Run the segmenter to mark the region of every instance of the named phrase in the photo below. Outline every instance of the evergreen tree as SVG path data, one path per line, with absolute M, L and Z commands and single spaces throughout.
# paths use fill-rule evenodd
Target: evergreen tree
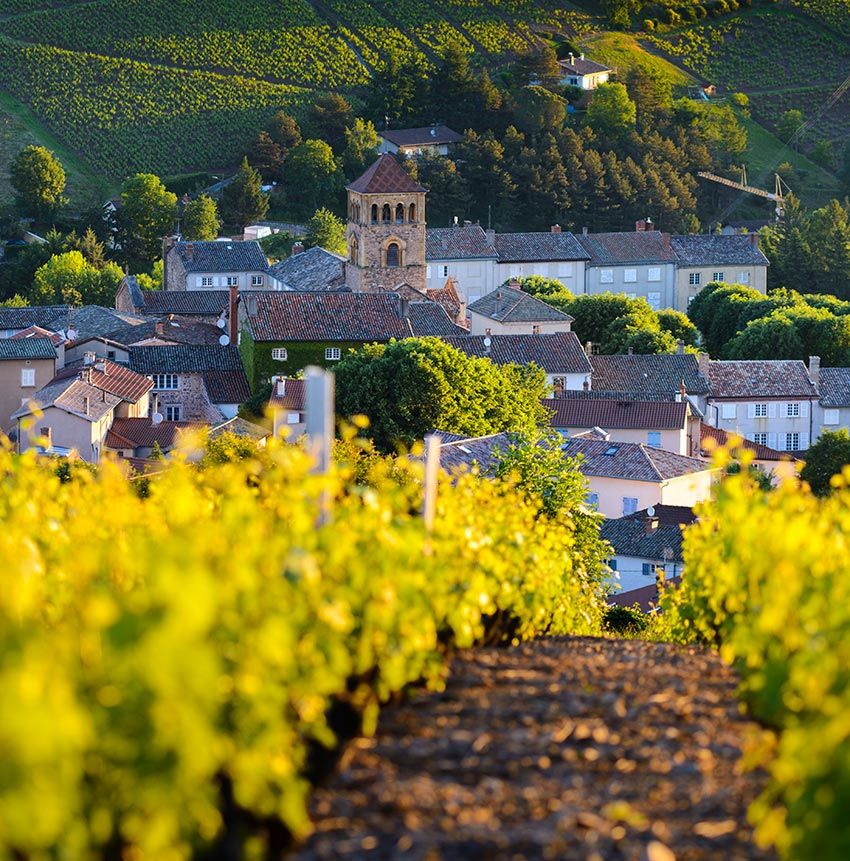
M 182 234 L 185 240 L 202 241 L 209 241 L 217 238 L 221 224 L 216 203 L 210 196 L 203 194 L 188 203 L 184 210 L 182 218 Z
M 273 142 L 280 147 L 281 156 L 284 160 L 292 149 L 302 142 L 302 135 L 297 121 L 291 116 L 283 111 L 277 111 L 269 123 L 268 133 Z
M 124 181 L 121 191 L 121 206 L 117 214 L 117 224 L 120 246 L 124 254 L 152 261 L 162 254 L 162 237 L 174 231 L 177 217 L 177 196 L 167 190 L 159 178 L 152 174 L 140 173 Z
M 363 172 L 377 157 L 377 151 L 379 144 L 379 138 L 374 125 L 371 121 L 356 117 L 351 127 L 345 130 L 346 145 L 342 157 L 343 170 L 346 177 L 353 180 Z
M 249 148 L 247 158 L 250 165 L 258 171 L 264 181 L 271 182 L 279 179 L 283 158 L 283 151 L 280 145 L 275 142 L 267 131 L 261 131 Z
M 352 107 L 344 97 L 336 93 L 327 93 L 315 99 L 307 112 L 306 119 L 308 129 L 314 138 L 321 140 L 328 144 L 335 154 L 341 153 L 346 143 L 346 130 L 352 125 L 353 117 Z
M 243 161 L 233 181 L 224 188 L 221 198 L 222 216 L 225 222 L 242 228 L 251 223 L 263 219 L 268 211 L 269 203 L 269 196 L 262 191 L 262 184 L 261 177 L 258 171 L 251 167 L 246 156 Z
M 308 139 L 292 150 L 286 164 L 286 189 L 290 205 L 294 213 L 300 217 L 308 217 L 320 207 L 335 207 L 338 194 L 342 186 L 342 177 L 331 147 L 323 141 Z

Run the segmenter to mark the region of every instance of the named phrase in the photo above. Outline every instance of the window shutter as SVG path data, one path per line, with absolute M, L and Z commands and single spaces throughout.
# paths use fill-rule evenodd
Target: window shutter
M 214 276 L 213 279 L 213 286 L 218 287 L 220 286 L 220 279 L 218 276 Z
M 800 433 L 800 449 L 803 450 L 808 449 L 809 445 L 809 433 Z
M 777 413 L 776 406 L 777 406 L 775 402 L 769 402 L 768 407 L 768 418 L 776 418 Z
M 777 448 L 777 433 L 768 433 L 768 447 L 775 449 Z
M 747 434 L 746 437 L 747 440 L 751 442 L 754 442 L 754 434 Z
M 808 417 L 809 413 L 809 401 L 802 401 L 800 404 L 800 417 Z
M 751 419 L 755 417 L 755 404 L 751 403 L 749 403 L 747 407 L 748 413 L 748 418 L 752 418 Z

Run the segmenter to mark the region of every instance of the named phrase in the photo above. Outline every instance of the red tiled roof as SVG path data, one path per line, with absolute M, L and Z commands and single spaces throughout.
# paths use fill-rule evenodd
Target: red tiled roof
M 598 427 L 607 430 L 620 429 L 675 430 L 684 428 L 688 406 L 686 402 L 664 401 L 634 401 L 569 398 L 555 398 L 544 401 L 544 405 L 553 410 L 552 425 L 558 428 L 589 428 Z
M 136 402 L 153 387 L 152 381 L 145 376 L 137 373 L 122 365 L 106 360 L 98 360 L 94 364 L 86 365 L 70 365 L 56 373 L 56 379 L 61 379 L 73 376 L 79 376 L 94 387 L 132 403 Z
M 62 344 L 64 340 L 62 336 L 56 333 L 36 325 L 33 325 L 11 336 L 12 340 L 20 339 L 43 338 L 49 338 L 54 346 Z
M 753 400 L 757 398 L 817 398 L 817 390 L 810 378 L 805 363 L 800 360 L 778 360 L 715 360 L 710 362 L 708 370 L 711 398 L 720 399 L 738 399 Z
M 298 379 L 290 379 L 288 378 L 284 380 L 284 394 L 280 396 L 277 382 L 273 387 L 269 402 L 270 407 L 278 409 L 287 409 L 300 412 L 304 412 L 305 408 L 305 381 Z
M 347 188 L 352 191 L 365 194 L 424 193 L 425 189 L 404 170 L 394 156 L 388 153 L 384 153 L 357 179 Z
M 631 607 L 636 602 L 645 613 L 658 606 L 659 597 L 657 587 L 654 583 L 647 586 L 608 596 L 609 603 L 620 606 Z M 678 586 L 681 581 L 681 577 L 671 577 L 666 582 L 669 587 L 674 588 Z
M 714 448 L 728 445 L 730 434 L 726 431 L 701 422 L 700 427 L 700 438 L 701 448 L 704 456 L 710 456 Z M 738 437 L 739 441 L 738 447 L 753 451 L 757 460 L 778 461 L 787 458 L 787 454 L 764 445 L 747 440 L 742 437 Z M 708 443 L 709 439 L 714 443 Z
M 428 300 L 441 305 L 453 320 L 456 319 L 460 311 L 461 303 L 456 287 L 456 283 L 453 278 L 449 277 L 442 288 L 433 288 L 425 290 Z
M 211 402 L 215 404 L 242 404 L 250 398 L 251 390 L 244 370 L 232 371 L 210 370 L 201 374 Z
M 199 423 L 187 422 L 174 422 L 164 421 L 156 425 L 152 423 L 151 418 L 115 418 L 106 439 L 106 445 L 111 448 L 146 447 L 152 447 L 156 441 L 165 452 L 174 446 L 177 440 L 178 433 L 190 428 L 203 427 Z

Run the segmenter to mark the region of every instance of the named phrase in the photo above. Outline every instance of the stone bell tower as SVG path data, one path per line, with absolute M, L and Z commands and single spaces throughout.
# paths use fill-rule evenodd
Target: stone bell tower
M 378 292 L 394 290 L 402 285 L 407 285 L 424 294 L 426 289 L 425 230 L 425 189 L 407 174 L 393 155 L 384 152 L 368 170 L 348 187 L 348 206 L 346 284 L 351 290 L 359 292 Z

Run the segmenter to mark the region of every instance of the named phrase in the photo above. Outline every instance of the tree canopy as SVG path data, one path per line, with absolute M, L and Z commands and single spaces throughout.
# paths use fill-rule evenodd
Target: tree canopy
M 805 464 L 801 472 L 801 479 L 808 483 L 815 494 L 819 496 L 826 496 L 832 491 L 831 479 L 842 472 L 843 468 L 850 463 L 850 435 L 845 427 L 834 432 L 825 430 L 816 442 L 806 451 Z
M 346 224 L 327 208 L 318 209 L 307 224 L 306 247 L 318 246 L 334 253 L 344 256 L 346 255 Z
M 114 305 L 115 292 L 124 274 L 118 265 L 111 262 L 107 263 L 100 269 L 93 266 L 85 259 L 80 251 L 73 250 L 52 256 L 47 262 L 36 271 L 30 298 L 33 303 L 45 305 L 65 303 L 73 305 L 96 304 L 109 307 Z
M 120 245 L 125 254 L 152 261 L 162 254 L 162 238 L 175 230 L 177 215 L 177 196 L 167 190 L 159 178 L 152 174 L 140 173 L 124 181 L 121 190 L 121 205 L 117 215 Z
M 247 156 L 243 161 L 234 179 L 223 189 L 221 201 L 223 218 L 226 222 L 243 228 L 248 224 L 263 219 L 268 211 L 269 203 L 269 196 L 262 191 L 262 183 L 260 173 L 250 165 Z
M 28 145 L 22 149 L 12 162 L 10 168 L 11 183 L 16 192 L 17 204 L 23 213 L 35 216 L 45 216 L 54 213 L 58 207 L 67 202 L 63 195 L 66 179 L 62 165 L 52 152 L 42 146 Z
M 221 223 L 216 202 L 209 195 L 203 194 L 187 204 L 183 212 L 182 221 L 182 234 L 184 239 L 194 241 L 209 241 L 217 239 Z

